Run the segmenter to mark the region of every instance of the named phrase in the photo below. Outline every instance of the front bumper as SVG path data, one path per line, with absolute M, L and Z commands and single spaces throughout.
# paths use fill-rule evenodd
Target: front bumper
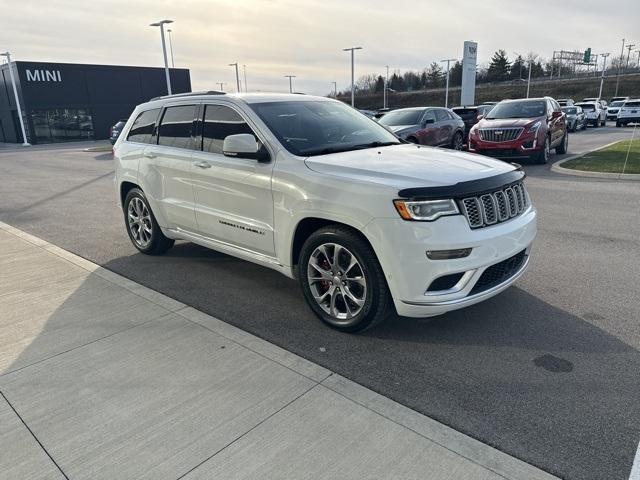
M 475 153 L 501 159 L 526 159 L 536 156 L 544 147 L 544 141 L 539 138 L 540 134 L 528 133 L 522 133 L 519 137 L 511 141 L 497 142 L 493 142 L 482 140 L 478 134 L 469 135 L 468 150 Z M 542 135 L 541 139 L 544 139 L 544 135 Z
M 477 303 L 496 295 L 507 288 L 523 274 L 528 265 L 530 249 L 537 232 L 537 215 L 535 207 L 531 206 L 516 218 L 497 225 L 471 230 L 465 217 L 461 215 L 440 218 L 434 222 L 408 222 L 401 219 L 376 219 L 367 225 L 364 232 L 371 241 L 384 271 L 398 315 L 412 317 L 427 317 L 441 314 Z M 522 251 L 526 252 L 525 261 L 505 280 L 477 293 L 472 291 L 486 269 L 512 257 Z M 443 276 L 464 272 L 464 284 L 455 289 L 438 292 L 426 292 L 433 281 Z M 426 255 L 426 250 L 448 250 L 473 248 L 469 257 L 447 260 L 430 260 Z

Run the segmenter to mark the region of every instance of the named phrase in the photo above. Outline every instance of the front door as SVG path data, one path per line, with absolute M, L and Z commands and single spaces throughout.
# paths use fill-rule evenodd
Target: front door
M 202 119 L 201 151 L 194 151 L 191 168 L 194 188 L 198 232 L 204 236 L 271 257 L 275 254 L 273 224 L 273 201 L 271 189 L 273 162 L 263 163 L 253 159 L 225 156 L 222 152 L 224 138 L 229 135 L 245 133 L 249 133 L 259 138 L 240 112 L 230 106 L 219 104 L 204 104 Z

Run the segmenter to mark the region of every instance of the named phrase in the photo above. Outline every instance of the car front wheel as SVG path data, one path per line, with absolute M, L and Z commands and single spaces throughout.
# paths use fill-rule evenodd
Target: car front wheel
M 568 147 L 568 142 L 569 136 L 567 132 L 566 131 L 560 143 L 555 149 L 556 153 L 559 154 L 563 154 L 567 153 Z
M 357 332 L 371 327 L 383 321 L 393 310 L 391 298 L 382 269 L 373 250 L 363 238 L 351 229 L 337 225 L 323 228 L 313 233 L 306 241 L 301 250 L 298 267 L 299 280 L 305 297 L 312 310 L 324 323 L 335 329 L 345 332 Z
M 164 253 L 173 246 L 174 240 L 167 238 L 162 232 L 148 203 L 143 191 L 138 188 L 133 188 L 126 195 L 123 208 L 125 223 L 127 227 L 127 232 L 132 243 L 140 252 L 151 255 L 156 255 Z
M 548 136 L 545 137 L 545 142 L 543 148 L 540 152 L 538 152 L 534 158 L 535 163 L 541 164 L 545 164 L 548 162 L 550 151 L 550 141 Z

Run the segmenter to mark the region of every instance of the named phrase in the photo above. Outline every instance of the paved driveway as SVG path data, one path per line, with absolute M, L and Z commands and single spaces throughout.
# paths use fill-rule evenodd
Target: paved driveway
M 571 479 L 627 479 L 640 436 L 640 300 L 638 280 L 640 269 L 640 183 L 560 176 L 549 171 L 549 166 L 526 165 L 529 191 L 540 212 L 540 229 L 530 271 L 511 289 L 486 303 L 430 320 L 397 319 L 363 335 L 342 335 L 325 328 L 309 313 L 296 283 L 274 272 L 188 243 L 180 243 L 164 257 L 140 256 L 130 244 L 123 227 L 120 213 L 114 207 L 111 155 L 61 149 L 50 151 L 40 149 L 0 153 L 0 220 L 33 233 L 137 281 L 295 352 L 401 403 L 550 472 Z M 632 131 L 607 127 L 571 135 L 570 152 L 579 152 L 628 136 Z

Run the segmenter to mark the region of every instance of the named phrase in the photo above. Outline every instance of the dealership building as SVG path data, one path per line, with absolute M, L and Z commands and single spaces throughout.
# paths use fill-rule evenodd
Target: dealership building
M 135 106 L 157 96 L 166 95 L 167 87 L 164 68 L 17 61 L 11 63 L 25 126 L 27 141 L 32 144 L 48 143 L 81 140 L 108 139 L 109 128 L 119 120 L 128 118 Z M 19 143 L 23 141 L 8 64 L 2 64 L 0 68 L 0 142 Z M 190 73 L 188 69 L 171 68 L 170 73 L 172 93 L 191 92 Z

